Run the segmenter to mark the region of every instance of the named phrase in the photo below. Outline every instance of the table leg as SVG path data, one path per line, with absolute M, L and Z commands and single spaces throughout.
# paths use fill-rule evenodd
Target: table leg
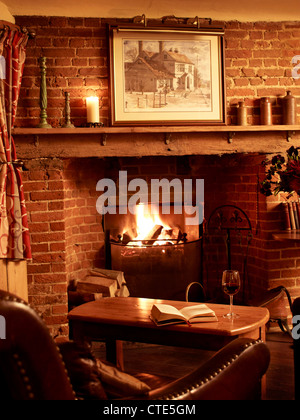
M 266 386 L 267 388 L 266 380 L 266 374 L 262 376 L 261 383 L 261 399 L 264 400 L 266 399 Z M 266 342 L 266 330 L 265 325 L 260 328 L 260 337 L 263 342 Z
M 111 363 L 117 366 L 119 369 L 124 370 L 123 346 L 123 341 L 117 340 L 110 339 L 106 340 L 106 359 Z
M 77 322 L 70 321 L 70 339 L 71 339 L 78 342 L 84 342 L 85 340 L 84 329 L 84 325 L 82 322 L 76 321 Z

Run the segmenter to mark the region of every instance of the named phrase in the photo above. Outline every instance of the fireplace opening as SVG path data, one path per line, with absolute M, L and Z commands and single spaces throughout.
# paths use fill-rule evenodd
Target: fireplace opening
M 186 291 L 189 284 L 193 282 L 202 283 L 202 223 L 189 224 L 193 209 L 185 206 L 178 215 L 178 207 L 173 203 L 166 209 L 163 204 L 150 203 L 146 204 L 142 203 L 137 205 L 133 213 L 124 214 L 124 209 L 118 208 L 116 214 L 107 213 L 103 219 L 106 242 L 106 264 L 107 268 L 124 272 L 125 279 L 131 296 L 149 298 L 177 300 L 185 300 Z

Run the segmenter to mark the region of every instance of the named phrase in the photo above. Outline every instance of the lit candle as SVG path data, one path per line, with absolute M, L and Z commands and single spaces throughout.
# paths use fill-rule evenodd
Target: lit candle
M 99 123 L 100 120 L 99 115 L 99 98 L 97 97 L 88 97 L 87 99 L 86 97 L 87 113 L 87 122 L 90 123 Z

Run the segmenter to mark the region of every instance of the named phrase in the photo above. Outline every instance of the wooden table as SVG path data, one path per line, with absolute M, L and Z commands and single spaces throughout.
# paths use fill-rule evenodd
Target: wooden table
M 222 317 L 229 312 L 229 305 L 215 304 L 206 304 L 214 310 L 218 318 L 218 322 L 210 322 L 193 324 L 190 328 L 187 324 L 181 324 L 158 327 L 153 323 L 149 317 L 153 303 L 164 303 L 173 305 L 179 309 L 185 306 L 196 304 L 191 302 L 159 300 L 130 297 L 119 297 L 115 298 L 104 298 L 100 300 L 89 302 L 79 306 L 70 311 L 68 317 L 71 322 L 74 339 L 91 341 L 106 340 L 107 359 L 122 366 L 122 360 L 118 359 L 118 346 L 116 346 L 116 340 L 159 344 L 166 345 L 214 350 L 218 350 L 232 340 L 238 337 L 245 337 L 265 340 L 265 325 L 270 317 L 267 309 L 260 307 L 234 306 L 235 312 L 239 314 L 239 318 L 231 320 Z

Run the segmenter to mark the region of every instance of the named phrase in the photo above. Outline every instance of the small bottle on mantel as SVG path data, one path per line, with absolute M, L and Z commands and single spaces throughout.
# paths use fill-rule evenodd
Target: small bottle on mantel
M 286 125 L 295 125 L 297 117 L 296 116 L 296 98 L 292 95 L 291 91 L 287 91 L 287 95 L 283 98 L 283 110 L 282 108 L 283 114 L 283 124 Z
M 270 98 L 263 97 L 265 98 L 261 98 L 260 105 L 261 121 L 261 125 L 272 125 L 272 104 Z
M 246 126 L 247 124 L 247 108 L 244 102 L 242 101 L 240 101 L 237 110 L 237 125 Z

